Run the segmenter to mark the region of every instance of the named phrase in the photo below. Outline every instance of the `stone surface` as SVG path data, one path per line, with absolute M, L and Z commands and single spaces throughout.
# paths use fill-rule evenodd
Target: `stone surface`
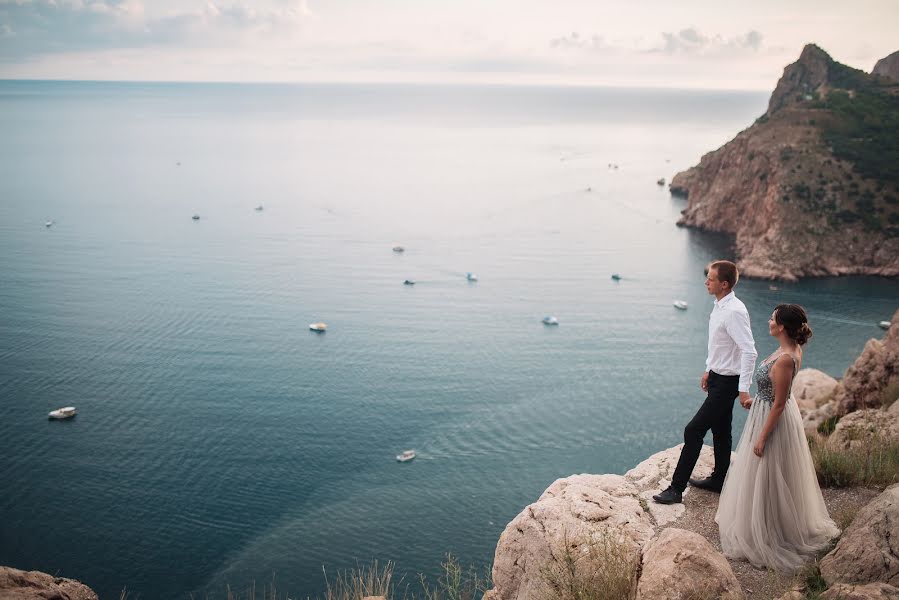
M 899 385 L 899 326 L 894 325 L 888 329 L 882 341 L 874 339 L 869 340 L 862 353 L 847 370 L 835 397 L 839 414 L 845 414 L 863 408 L 873 408 L 881 405 L 887 386 Z M 899 310 L 892 316 L 892 323 L 899 324 Z
M 831 401 L 816 409 L 803 413 L 801 411 L 803 422 L 803 427 L 807 434 L 814 434 L 822 423 L 829 418 L 835 416 L 837 412 L 836 402 Z
M 509 523 L 501 535 L 496 549 L 492 575 L 494 589 L 490 592 L 490 600 L 542 600 L 546 594 L 545 572 L 548 566 L 560 559 L 560 552 L 566 544 L 575 545 L 597 540 L 610 533 L 638 553 L 655 533 L 658 522 L 667 522 L 683 512 L 683 504 L 664 508 L 647 498 L 667 486 L 681 449 L 680 445 L 651 456 L 624 475 L 575 475 L 555 481 L 535 502 L 527 507 Z M 694 472 L 702 476 L 710 472 L 713 466 L 712 447 L 704 446 Z
M 863 584 L 880 582 L 899 587 L 899 522 L 899 484 L 890 487 L 868 505 L 861 509 L 851 524 L 842 535 L 836 547 L 820 561 L 821 574 L 829 586 L 838 582 Z
M 875 65 L 872 71 L 872 74 L 878 75 L 889 78 L 896 81 L 899 81 L 899 51 L 897 51 L 879 60 Z
M 819 597 L 823 600 L 899 600 L 899 589 L 890 585 L 883 583 L 873 583 L 865 585 L 855 585 L 842 583 L 838 583 L 831 587 Z
M 660 527 L 674 521 L 684 513 L 684 504 L 665 505 L 656 503 L 652 500 L 652 496 L 671 485 L 670 479 L 674 471 L 682 449 L 683 443 L 655 454 L 642 462 L 625 474 L 625 478 L 636 486 L 639 490 L 639 497 L 643 499 L 656 525 Z M 711 473 L 714 467 L 714 459 L 713 450 L 710 446 L 704 445 L 701 450 L 699 458 L 693 472 L 697 477 L 704 477 Z M 690 486 L 684 491 L 684 495 L 690 494 Z
M 739 584 L 729 564 L 723 555 L 715 550 L 705 538 L 695 533 L 675 528 L 667 528 L 645 548 L 642 562 L 643 566 L 637 589 L 637 600 L 685 600 L 695 598 L 728 598 L 733 600 L 744 598 Z
M 860 410 L 843 416 L 826 442 L 828 446 L 834 449 L 852 449 L 869 447 L 871 440 L 899 442 L 899 401 L 887 409 L 878 409 Z
M 792 387 L 792 395 L 802 413 L 805 414 L 809 411 L 817 409 L 833 400 L 840 382 L 820 370 L 809 368 L 799 370 L 794 380 Z
M 98 600 L 97 594 L 87 586 L 75 580 L 57 577 L 39 571 L 24 571 L 8 567 L 0 567 L 0 597 L 4 600 Z

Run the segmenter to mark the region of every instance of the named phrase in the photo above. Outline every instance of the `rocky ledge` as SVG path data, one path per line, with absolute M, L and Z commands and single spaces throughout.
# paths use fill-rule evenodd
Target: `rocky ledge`
M 97 594 L 89 587 L 77 581 L 71 579 L 56 577 L 37 571 L 24 571 L 8 567 L 0 567 L 0 597 L 4 600 L 98 600 Z
M 793 280 L 803 277 L 859 274 L 889 276 L 899 276 L 899 79 L 895 79 L 897 53 L 878 63 L 879 76 L 841 65 L 815 45 L 807 45 L 796 63 L 787 66 L 771 97 L 766 113 L 724 146 L 703 156 L 698 165 L 674 176 L 669 190 L 689 200 L 678 225 L 734 235 L 737 261 L 746 277 Z

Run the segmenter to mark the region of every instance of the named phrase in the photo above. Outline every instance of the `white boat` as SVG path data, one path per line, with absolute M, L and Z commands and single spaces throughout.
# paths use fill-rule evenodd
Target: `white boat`
M 889 321 L 880 321 L 878 324 L 880 328 L 884 329 L 885 330 L 889 329 L 891 326 L 891 322 Z
M 611 275 L 611 279 L 615 281 L 619 281 L 623 278 L 618 274 L 616 273 Z
M 407 450 L 396 456 L 396 460 L 399 462 L 408 462 L 412 460 L 417 456 L 414 450 Z
M 407 279 L 402 283 L 405 285 L 415 285 L 416 282 L 413 280 Z
M 254 208 L 255 211 L 260 212 L 264 210 L 264 209 L 263 205 L 260 205 Z
M 404 252 L 405 248 L 399 245 L 397 245 L 392 248 L 393 252 L 400 253 Z
M 52 411 L 48 413 L 48 419 L 56 419 L 60 420 L 74 417 L 76 414 L 76 407 L 64 407 Z
M 549 315 L 544 317 L 543 316 L 542 322 L 546 325 L 558 325 L 559 323 L 558 319 L 554 316 Z
M 673 302 L 673 306 L 678 309 L 683 310 L 687 310 L 688 306 L 687 302 L 682 300 L 677 300 Z
M 665 178 L 661 178 L 657 180 L 657 185 L 662 186 L 664 186 L 666 182 Z
M 192 217 L 192 220 L 200 220 L 200 216 L 198 214 L 194 214 Z
M 467 273 L 466 274 L 466 279 L 469 281 L 478 281 L 478 277 L 475 273 L 469 272 Z
M 49 220 L 45 222 L 45 227 L 49 228 L 50 227 L 55 223 L 51 220 Z
M 309 325 L 309 329 L 313 331 L 320 332 L 324 332 L 327 328 L 327 324 L 323 322 L 316 322 L 318 323 L 313 323 Z

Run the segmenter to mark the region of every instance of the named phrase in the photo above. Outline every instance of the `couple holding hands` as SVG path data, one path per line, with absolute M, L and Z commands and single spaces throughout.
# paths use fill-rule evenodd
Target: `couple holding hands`
M 790 397 L 791 384 L 802 363 L 802 347 L 812 335 L 804 308 L 795 304 L 779 304 L 768 319 L 768 332 L 779 344 L 756 370 L 758 393 L 754 399 L 748 395 L 757 356 L 746 306 L 732 293 L 740 275 L 734 263 L 721 260 L 710 264 L 705 284 L 715 301 L 709 323 L 708 357 L 700 385 L 708 396 L 684 431 L 684 445 L 669 487 L 652 498 L 662 504 L 680 503 L 687 484 L 721 494 L 716 515 L 723 553 L 730 558 L 744 558 L 756 566 L 792 573 L 840 532 L 828 514 L 818 482 L 797 404 Z M 712 429 L 715 465 L 712 474 L 702 480 L 689 478 L 701 451 L 704 435 Z M 749 413 L 731 465 L 733 403 L 736 397 Z

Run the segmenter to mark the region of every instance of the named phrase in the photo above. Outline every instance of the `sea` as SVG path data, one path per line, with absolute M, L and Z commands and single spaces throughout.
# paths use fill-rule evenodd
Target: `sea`
M 704 396 L 699 389 L 712 301 L 703 286 L 705 264 L 734 254 L 728 237 L 676 227 L 684 203 L 660 184 L 732 138 L 766 110 L 767 93 L 699 90 L 376 84 L 199 84 L 0 81 L 0 564 L 82 580 L 105 598 L 224 598 L 226 593 L 271 584 L 291 598 L 320 596 L 338 572 L 393 561 L 396 581 L 436 580 L 447 554 L 476 569 L 490 568 L 498 538 L 508 522 L 557 479 L 578 473 L 623 473 L 653 453 L 675 445 Z M 803 365 L 840 377 L 899 304 L 899 280 L 846 276 L 789 283 L 743 280 L 735 291 L 747 305 L 761 358 L 775 349 L 765 321 L 779 302 L 805 305 L 814 331 Z M 74 420 L 49 421 L 49 410 L 77 406 Z M 418 452 L 413 462 L 398 463 L 395 456 L 408 448 Z M 735 440 L 746 417 L 736 406 Z M 313 322 L 327 322 L 325 334 L 308 330 Z

